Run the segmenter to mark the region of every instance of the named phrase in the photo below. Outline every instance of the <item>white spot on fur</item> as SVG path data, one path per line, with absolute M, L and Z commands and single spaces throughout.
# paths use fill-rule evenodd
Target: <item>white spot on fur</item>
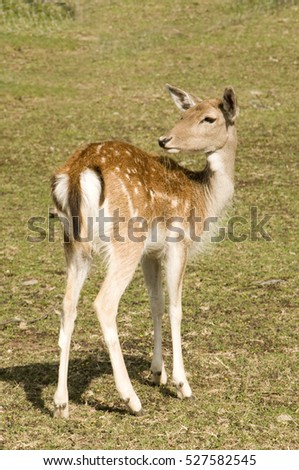
M 139 192 L 138 188 L 136 186 L 134 189 L 134 193 L 137 195 Z
M 179 200 L 175 199 L 171 201 L 171 206 L 172 208 L 176 208 L 178 205 L 178 201 Z
M 104 157 L 102 157 L 101 160 L 102 163 L 105 163 L 106 162 L 106 158 Z
M 116 168 L 115 166 L 115 170 L 119 172 L 120 170 L 121 169 L 117 166 Z
M 131 152 L 127 150 L 125 150 L 125 153 L 130 156 L 131 156 Z
M 121 179 L 119 179 L 120 185 L 123 192 L 127 198 L 128 206 L 129 207 L 130 217 L 134 217 L 135 215 L 134 207 L 132 202 L 130 194 L 124 183 Z
M 101 150 L 101 149 L 103 146 L 103 144 L 99 144 L 97 147 L 96 153 L 99 154 Z

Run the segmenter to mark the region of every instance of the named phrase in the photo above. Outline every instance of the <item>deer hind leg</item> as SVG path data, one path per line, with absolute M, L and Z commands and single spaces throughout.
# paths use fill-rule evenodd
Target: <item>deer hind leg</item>
M 141 249 L 137 251 L 136 246 L 131 250 L 127 246 L 118 253 L 114 252 L 110 257 L 107 274 L 100 291 L 95 301 L 94 305 L 103 333 L 105 342 L 109 351 L 116 387 L 121 399 L 125 402 L 129 409 L 134 414 L 141 414 L 142 410 L 141 402 L 135 392 L 131 383 L 125 364 L 119 340 L 116 320 L 119 302 L 121 297 L 132 278 L 141 256 Z
M 144 256 L 141 263 L 147 288 L 150 298 L 151 310 L 154 326 L 154 351 L 151 365 L 152 381 L 155 385 L 166 384 L 167 382 L 167 376 L 164 365 L 162 353 L 162 318 L 164 311 L 164 302 L 161 271 L 161 264 L 160 260 L 146 256 Z
M 67 381 L 69 357 L 71 338 L 77 313 L 77 305 L 79 298 L 80 292 L 86 278 L 90 264 L 90 251 L 88 247 L 70 245 L 65 248 L 67 264 L 67 283 L 65 295 L 63 303 L 63 312 L 61 318 L 61 322 L 59 339 L 60 355 L 60 360 L 58 386 L 54 396 L 54 417 L 68 417 L 68 392 Z
M 173 243 L 168 245 L 168 250 L 166 262 L 166 273 L 167 285 L 169 296 L 169 311 L 171 328 L 173 351 L 173 381 L 176 387 L 178 398 L 184 398 L 191 397 L 192 392 L 187 380 L 185 372 L 182 353 L 181 334 L 182 306 L 181 297 L 182 299 L 182 286 L 185 267 L 186 266 L 187 254 L 185 247 L 179 243 Z

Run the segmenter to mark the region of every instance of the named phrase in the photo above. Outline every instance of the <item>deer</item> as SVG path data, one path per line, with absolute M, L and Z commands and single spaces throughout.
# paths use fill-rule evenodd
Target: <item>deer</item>
M 166 385 L 167 378 L 162 349 L 162 318 L 164 311 L 164 300 L 162 284 L 162 268 L 165 273 L 168 294 L 169 314 L 173 355 L 172 382 L 180 399 L 191 398 L 192 392 L 186 376 L 182 352 L 181 326 L 182 318 L 182 285 L 186 265 L 191 256 L 203 251 L 205 245 L 209 244 L 207 233 L 212 232 L 211 224 L 205 221 L 218 220 L 231 203 L 234 190 L 234 168 L 237 144 L 237 136 L 235 122 L 238 112 L 237 98 L 233 87 L 226 87 L 222 97 L 202 100 L 192 94 L 167 84 L 166 89 L 181 112 L 181 118 L 170 131 L 158 139 L 159 146 L 169 154 L 183 151 L 198 152 L 206 155 L 206 165 L 202 170 L 192 171 L 166 155 L 162 156 L 150 154 L 128 143 L 115 140 L 92 143 L 78 149 L 52 177 L 51 190 L 55 207 L 67 233 L 64 243 L 67 277 L 59 337 L 60 359 L 58 384 L 54 397 L 54 417 L 66 418 L 70 415 L 67 379 L 71 339 L 77 314 L 77 303 L 94 254 L 101 254 L 106 264 L 105 278 L 94 302 L 94 308 L 99 321 L 112 366 L 116 388 L 120 397 L 133 415 L 140 415 L 143 411 L 141 402 L 133 387 L 127 371 L 118 334 L 117 316 L 120 299 L 131 281 L 138 265 L 141 265 L 150 301 L 150 306 L 153 323 L 153 356 L 151 362 L 151 380 L 154 385 Z

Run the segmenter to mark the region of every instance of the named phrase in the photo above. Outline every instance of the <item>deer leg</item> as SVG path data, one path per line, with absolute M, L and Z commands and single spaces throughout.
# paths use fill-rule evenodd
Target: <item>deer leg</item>
M 164 311 L 164 303 L 161 272 L 161 262 L 157 259 L 144 256 L 141 263 L 148 292 L 150 297 L 151 309 L 154 327 L 154 351 L 151 365 L 152 381 L 155 385 L 166 384 L 167 382 L 167 376 L 164 365 L 162 354 L 162 318 Z
M 69 357 L 71 338 L 77 313 L 77 305 L 81 289 L 83 285 L 87 275 L 90 263 L 90 258 L 89 253 L 80 249 L 74 250 L 73 246 L 66 249 L 67 269 L 67 282 L 66 291 L 63 303 L 63 312 L 61 316 L 61 322 L 59 339 L 60 355 L 60 360 L 58 386 L 54 396 L 54 404 L 55 408 L 54 413 L 54 417 L 68 417 L 68 393 L 67 382 Z
M 173 351 L 173 381 L 177 389 L 177 394 L 179 398 L 186 398 L 191 396 L 192 392 L 188 383 L 185 372 L 182 353 L 181 334 L 182 306 L 181 300 L 182 294 L 182 286 L 184 273 L 187 257 L 187 253 L 185 247 L 179 243 L 173 243 L 168 245 L 168 250 L 166 264 L 166 275 L 169 298 L 169 311 L 171 328 Z
M 138 258 L 136 253 L 128 253 L 123 250 L 124 257 L 111 256 L 107 274 L 100 291 L 95 301 L 94 305 L 98 318 L 100 322 L 106 344 L 109 351 L 116 387 L 119 394 L 122 399 L 127 405 L 130 411 L 134 414 L 140 414 L 142 411 L 141 403 L 132 386 L 125 364 L 119 340 L 116 320 L 119 302 L 121 297 L 132 278 L 140 258 L 140 253 L 138 253 Z

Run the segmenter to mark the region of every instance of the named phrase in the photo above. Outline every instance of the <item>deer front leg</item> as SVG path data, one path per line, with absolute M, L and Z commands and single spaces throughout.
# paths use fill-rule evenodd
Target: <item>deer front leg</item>
M 164 303 L 161 272 L 161 264 L 160 260 L 146 256 L 144 256 L 142 260 L 142 267 L 146 284 L 150 298 L 151 310 L 154 326 L 154 351 L 151 365 L 152 381 L 155 385 L 166 384 L 167 382 L 167 376 L 164 365 L 162 353 L 162 318 L 164 311 Z
M 169 312 L 171 327 L 173 354 L 173 381 L 177 390 L 177 394 L 179 398 L 186 398 L 191 397 L 192 392 L 187 380 L 185 372 L 182 353 L 181 334 L 182 307 L 181 303 L 183 278 L 187 257 L 187 249 L 180 243 L 173 243 L 169 243 L 166 264 L 166 273 L 167 285 L 169 296 Z

